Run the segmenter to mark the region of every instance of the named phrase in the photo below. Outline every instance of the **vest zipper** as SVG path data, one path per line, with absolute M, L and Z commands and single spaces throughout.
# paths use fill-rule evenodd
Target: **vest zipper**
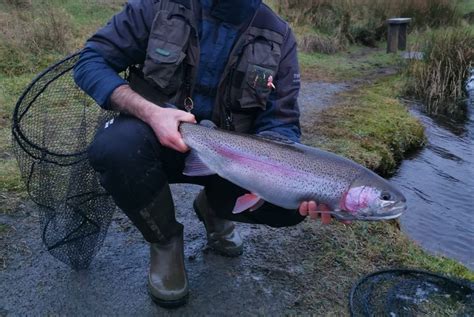
M 234 65 L 236 61 L 232 61 L 234 55 L 237 49 L 241 47 L 241 41 L 245 41 L 248 34 L 249 29 L 251 28 L 259 9 L 258 7 L 255 12 L 246 29 L 242 33 L 237 40 L 229 55 L 229 61 L 226 66 L 217 86 L 218 91 L 220 91 L 220 88 L 226 77 L 229 72 L 229 67 Z M 228 96 L 224 96 L 224 101 L 221 107 L 221 111 L 223 110 L 225 118 L 225 126 L 227 130 L 234 130 L 233 118 L 232 113 L 230 106 L 230 95 L 228 93 L 229 86 L 227 87 L 224 93 L 228 95 Z M 219 96 L 216 96 L 214 108 L 219 107 L 218 102 L 219 104 Z M 231 75 L 234 74 L 232 70 Z
M 191 30 L 194 34 L 194 39 L 196 42 L 196 50 L 197 48 L 196 57 L 196 62 L 194 67 L 188 65 L 187 68 L 185 76 L 185 97 L 183 102 L 184 108 L 187 112 L 191 113 L 194 107 L 194 102 L 192 96 L 194 89 L 196 81 L 197 74 L 197 70 L 199 66 L 200 60 L 200 47 L 199 32 L 198 27 L 195 23 L 191 23 Z M 194 16 L 194 21 L 197 21 L 196 12 L 196 4 L 194 0 L 191 0 L 191 11 Z M 192 71 L 187 70 L 192 67 Z

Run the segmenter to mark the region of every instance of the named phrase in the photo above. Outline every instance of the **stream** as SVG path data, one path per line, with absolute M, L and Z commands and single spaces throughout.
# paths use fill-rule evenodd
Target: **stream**
M 473 145 L 474 131 L 474 115 L 473 110 L 474 90 L 471 90 L 470 111 L 463 120 L 457 121 L 446 119 L 434 119 L 425 114 L 415 105 L 411 110 L 412 114 L 418 118 L 425 126 L 428 142 L 424 149 L 412 157 L 404 160 L 398 172 L 391 180 L 403 190 L 409 204 L 407 212 L 401 217 L 402 229 L 414 240 L 431 253 L 446 256 L 457 260 L 474 271 L 474 212 L 473 208 L 474 190 L 474 149 Z

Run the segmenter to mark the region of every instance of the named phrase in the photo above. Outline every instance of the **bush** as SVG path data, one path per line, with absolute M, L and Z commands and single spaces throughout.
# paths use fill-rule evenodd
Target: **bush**
M 466 92 L 464 87 L 469 75 L 471 69 L 474 65 L 474 32 L 469 29 L 463 29 L 450 28 L 442 30 L 432 31 L 424 41 L 420 44 L 424 57 L 422 60 L 416 60 L 409 63 L 407 70 L 408 80 L 406 89 L 408 93 L 423 101 L 427 111 L 432 114 L 454 115 L 463 112 L 465 109 Z

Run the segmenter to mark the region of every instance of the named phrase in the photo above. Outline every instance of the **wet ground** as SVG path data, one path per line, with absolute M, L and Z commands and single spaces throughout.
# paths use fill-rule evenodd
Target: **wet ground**
M 148 247 L 138 232 L 121 213 L 117 212 L 103 247 L 88 270 L 75 272 L 48 254 L 41 245 L 39 227 L 34 206 L 28 203 L 20 208 L 14 216 L 0 214 L 0 222 L 11 227 L 0 244 L 7 254 L 6 268 L 0 272 L 1 295 L 0 300 L 0 315 L 128 315 L 146 316 L 153 315 L 269 315 L 291 313 L 310 313 L 319 305 L 324 294 L 314 288 L 312 281 L 328 278 L 325 272 L 313 264 L 315 256 L 320 252 L 317 243 L 320 238 L 320 223 L 307 222 L 292 228 L 274 229 L 263 226 L 238 224 L 238 229 L 245 240 L 244 254 L 238 258 L 228 258 L 215 255 L 206 248 L 205 232 L 202 224 L 197 220 L 192 209 L 192 202 L 200 187 L 190 185 L 175 185 L 173 191 L 179 220 L 185 225 L 185 247 L 186 265 L 189 276 L 191 292 L 188 305 L 176 310 L 164 310 L 155 305 L 147 295 L 146 278 L 148 266 Z M 303 84 L 301 99 L 302 109 L 313 105 L 321 109 L 333 103 L 335 94 L 349 88 L 347 84 L 329 84 L 316 82 Z M 346 311 L 345 293 L 339 302 L 330 303 L 336 311 Z
M 25 207 L 14 217 L 0 216 L 1 221 L 15 227 L 8 239 L 11 256 L 7 263 L 7 269 L 1 272 L 0 283 L 3 292 L 0 301 L 0 315 L 136 315 L 141 316 L 158 315 L 227 315 L 274 314 L 311 312 L 312 300 L 307 292 L 313 279 L 324 278 L 324 274 L 304 267 L 303 263 L 311 261 L 318 251 L 316 246 L 304 243 L 309 235 L 313 235 L 320 225 L 316 223 L 305 223 L 293 228 L 273 229 L 263 226 L 238 224 L 238 228 L 246 242 L 244 254 L 238 258 L 228 258 L 216 255 L 207 249 L 204 228 L 195 216 L 191 208 L 192 201 L 199 190 L 199 186 L 187 185 L 175 185 L 173 190 L 178 212 L 178 218 L 185 226 L 185 246 L 186 265 L 189 276 L 191 291 L 188 306 L 175 310 L 164 310 L 155 305 L 147 295 L 146 278 L 148 266 L 148 247 L 138 232 L 121 213 L 117 212 L 103 247 L 88 270 L 75 272 L 49 255 L 42 247 L 33 206 Z

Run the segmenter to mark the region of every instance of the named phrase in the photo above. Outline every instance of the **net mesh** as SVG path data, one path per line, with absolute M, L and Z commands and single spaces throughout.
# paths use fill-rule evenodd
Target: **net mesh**
M 79 57 L 79 52 L 68 57 L 44 71 L 28 87 L 20 98 L 14 110 L 12 131 L 13 135 L 13 149 L 19 165 L 20 171 L 30 197 L 39 206 L 40 222 L 43 242 L 52 255 L 75 269 L 82 269 L 88 267 L 92 259 L 101 246 L 116 207 L 111 199 L 99 185 L 98 176 L 88 164 L 86 150 L 94 135 L 98 125 L 111 118 L 114 113 L 104 111 L 74 83 L 73 68 Z
M 350 293 L 350 310 L 352 316 L 427 316 L 474 316 L 474 285 L 467 281 L 456 280 L 428 272 L 413 270 L 398 269 L 377 272 L 367 275 L 357 282 Z

